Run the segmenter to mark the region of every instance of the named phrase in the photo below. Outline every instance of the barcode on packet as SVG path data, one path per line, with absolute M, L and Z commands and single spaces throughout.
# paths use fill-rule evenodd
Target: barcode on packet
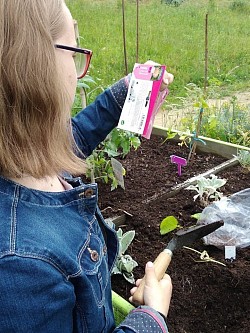
M 139 130 L 138 128 L 139 132 L 142 128 L 144 123 L 144 121 L 146 117 L 147 116 L 143 115 L 142 116 L 139 126 Z

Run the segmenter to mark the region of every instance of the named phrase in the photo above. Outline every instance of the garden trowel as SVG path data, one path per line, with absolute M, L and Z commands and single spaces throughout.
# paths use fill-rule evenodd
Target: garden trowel
M 172 256 L 174 251 L 179 249 L 185 246 L 189 246 L 197 240 L 202 238 L 207 235 L 211 233 L 220 227 L 225 223 L 222 221 L 217 221 L 209 224 L 203 224 L 196 226 L 184 229 L 177 231 L 175 235 L 168 244 L 166 248 L 160 253 L 154 262 L 155 272 L 158 280 L 160 281 L 163 277 L 171 261 Z M 145 283 L 145 276 L 141 282 L 137 290 L 133 296 L 133 300 L 135 303 L 144 304 L 143 295 L 143 291 Z

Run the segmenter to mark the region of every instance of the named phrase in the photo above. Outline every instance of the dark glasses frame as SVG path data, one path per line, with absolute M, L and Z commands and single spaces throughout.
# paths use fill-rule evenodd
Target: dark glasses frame
M 83 72 L 79 77 L 78 75 L 78 79 L 80 79 L 85 76 L 88 70 L 88 69 L 93 52 L 91 50 L 87 49 L 80 48 L 76 47 L 72 47 L 64 45 L 59 44 L 55 44 L 55 47 L 59 49 L 62 49 L 70 51 L 79 53 L 84 54 L 87 56 L 86 59 L 86 64 Z

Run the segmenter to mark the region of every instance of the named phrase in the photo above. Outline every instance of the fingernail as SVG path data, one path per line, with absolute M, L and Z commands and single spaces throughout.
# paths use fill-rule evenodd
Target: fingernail
M 153 266 L 153 264 L 150 260 L 147 264 L 148 269 L 149 268 L 152 268 Z
M 169 83 L 169 80 L 167 79 L 165 79 L 163 80 L 166 85 L 170 84 Z

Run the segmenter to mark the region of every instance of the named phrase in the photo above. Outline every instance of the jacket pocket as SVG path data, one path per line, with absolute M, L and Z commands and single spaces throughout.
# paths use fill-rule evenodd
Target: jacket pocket
M 105 301 L 105 293 L 109 280 L 109 274 L 107 262 L 106 246 L 102 240 L 94 234 L 90 234 L 90 239 L 84 249 L 82 253 L 80 262 L 82 270 L 88 281 L 89 287 L 91 287 L 97 306 L 102 306 Z

